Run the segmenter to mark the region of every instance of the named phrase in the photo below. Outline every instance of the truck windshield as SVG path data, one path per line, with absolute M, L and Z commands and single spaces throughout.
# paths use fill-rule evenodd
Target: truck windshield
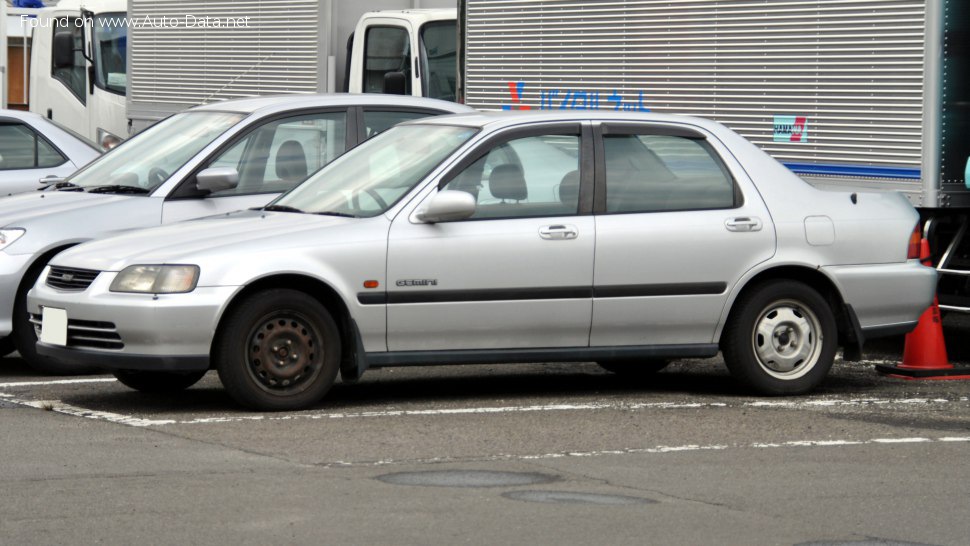
M 466 127 L 416 124 L 394 127 L 356 147 L 316 173 L 298 187 L 281 197 L 267 208 L 281 211 L 357 217 L 373 217 L 384 213 L 419 183 L 439 164 L 473 136 L 478 130 Z
M 451 101 L 456 101 L 456 71 L 457 67 L 456 52 L 456 22 L 452 20 L 431 22 L 422 26 L 420 35 L 421 45 L 421 73 L 423 94 L 427 97 Z
M 244 114 L 220 112 L 187 112 L 169 117 L 127 140 L 91 163 L 68 179 L 72 185 L 88 190 L 109 191 L 115 193 L 149 193 L 161 185 L 195 155 L 227 130 L 243 119 Z
M 95 82 L 98 87 L 122 95 L 126 94 L 127 80 L 127 66 L 126 62 L 128 29 L 125 13 L 113 13 L 93 16 L 93 27 L 92 31 L 95 68 Z

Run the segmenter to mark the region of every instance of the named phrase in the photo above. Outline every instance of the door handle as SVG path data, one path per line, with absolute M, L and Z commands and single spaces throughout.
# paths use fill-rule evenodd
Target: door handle
M 725 220 L 725 226 L 729 231 L 740 232 L 747 232 L 760 231 L 763 225 L 761 219 L 754 217 L 736 217 Z
M 551 225 L 542 227 L 539 230 L 539 234 L 541 238 L 551 240 L 565 240 L 576 239 L 578 236 L 578 231 L 576 227 L 571 225 Z

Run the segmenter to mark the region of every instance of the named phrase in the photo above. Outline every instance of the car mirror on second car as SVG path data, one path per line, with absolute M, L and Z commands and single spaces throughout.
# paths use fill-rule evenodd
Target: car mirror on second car
M 471 217 L 476 211 L 477 205 L 475 197 L 465 191 L 449 190 L 442 190 L 433 196 L 424 207 L 418 210 L 415 216 L 420 222 L 433 223 L 462 220 Z
M 235 168 L 229 167 L 212 167 L 199 172 L 196 176 L 196 186 L 198 190 L 213 193 L 234 188 L 238 185 L 239 179 L 239 173 Z

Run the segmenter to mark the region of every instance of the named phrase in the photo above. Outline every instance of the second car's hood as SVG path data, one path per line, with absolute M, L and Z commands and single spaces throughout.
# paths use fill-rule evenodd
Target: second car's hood
M 24 227 L 27 222 L 37 217 L 57 214 L 82 208 L 96 206 L 115 201 L 134 199 L 127 195 L 95 194 L 76 191 L 38 191 L 14 195 L 0 198 L 0 227 Z
M 217 258 L 221 255 L 230 254 L 235 258 L 255 254 L 262 250 L 277 249 L 288 245 L 299 246 L 308 240 L 320 245 L 325 242 L 327 228 L 346 225 L 357 220 L 345 218 L 292 213 L 255 211 L 243 211 L 234 213 L 134 231 L 86 243 L 70 249 L 58 255 L 51 263 L 57 265 L 103 271 L 119 271 L 131 264 L 156 264 L 195 263 Z M 312 237 L 300 237 L 306 232 L 313 232 Z

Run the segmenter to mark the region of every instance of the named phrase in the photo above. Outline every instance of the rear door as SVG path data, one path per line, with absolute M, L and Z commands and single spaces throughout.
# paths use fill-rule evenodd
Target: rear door
M 699 130 L 649 124 L 605 123 L 596 128 L 597 174 L 595 202 L 596 234 L 593 316 L 591 346 L 684 345 L 713 343 L 714 331 L 730 290 L 747 270 L 774 255 L 775 234 L 767 209 L 748 178 L 721 144 Z

